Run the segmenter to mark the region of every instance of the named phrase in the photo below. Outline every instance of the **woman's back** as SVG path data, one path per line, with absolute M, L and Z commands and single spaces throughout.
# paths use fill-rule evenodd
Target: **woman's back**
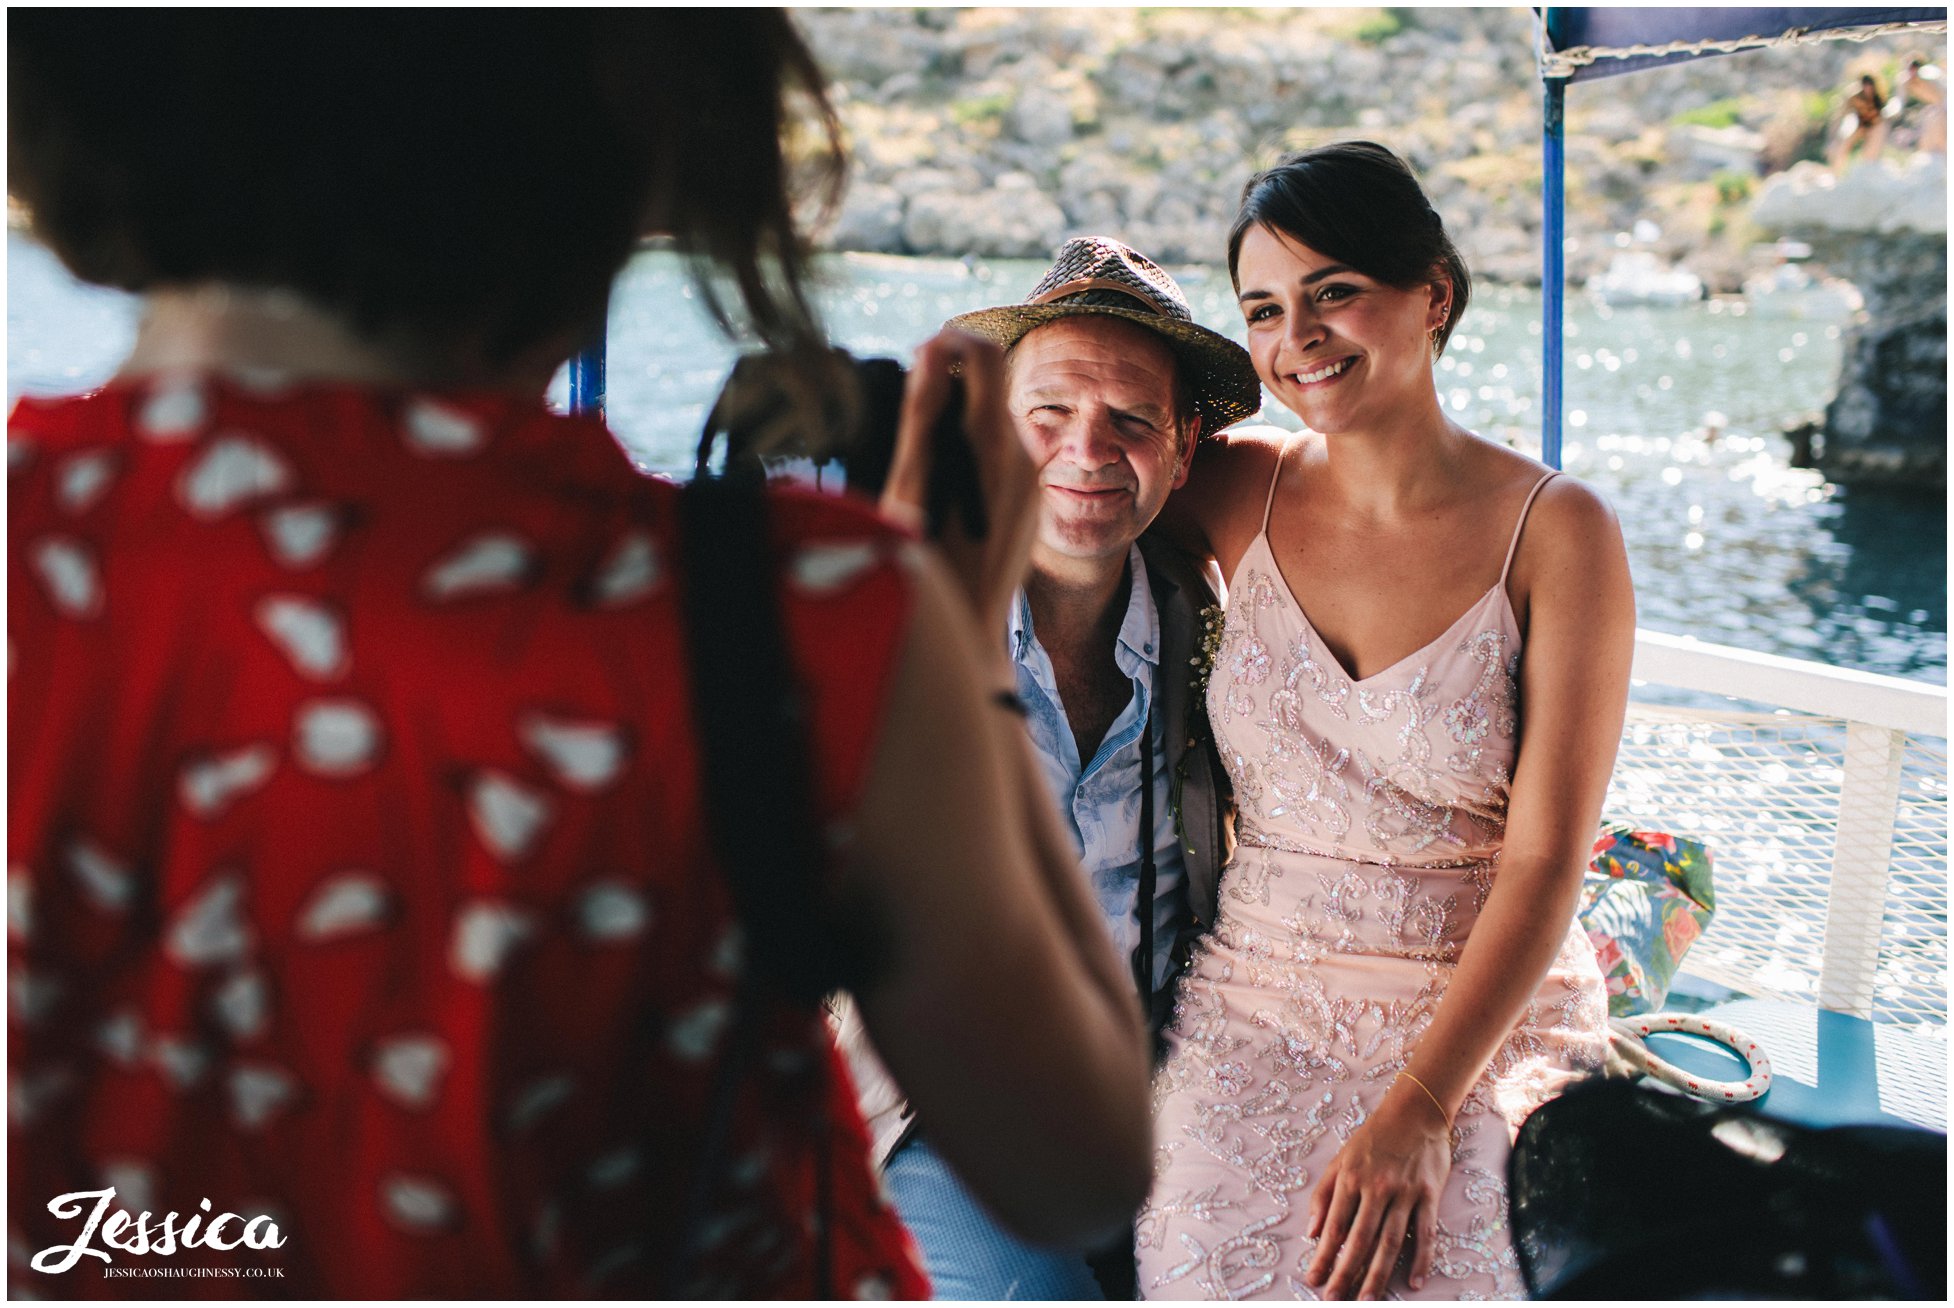
M 727 896 L 707 853 L 680 605 L 674 488 L 637 476 L 600 426 L 500 396 L 427 397 L 327 384 L 276 390 L 195 378 L 117 385 L 84 400 L 22 403 L 11 422 L 12 750 L 9 845 L 15 1095 L 11 1202 L 32 1251 L 78 1241 L 83 1223 L 47 1216 L 56 1195 L 115 1186 L 114 1208 L 140 1213 L 272 1215 L 283 1245 L 133 1259 L 92 1238 L 118 1265 L 253 1266 L 283 1274 L 233 1283 L 243 1291 L 339 1297 L 660 1294 L 666 1285 L 742 958 Z M 925 1292 L 898 1223 L 876 1202 L 849 1090 L 814 1020 L 780 1012 L 770 1019 L 724 1167 L 736 1203 L 701 1224 L 703 1293 L 797 1297 L 814 1293 L 815 1123 L 829 1120 L 835 1287 Z M 804 682 L 819 811 L 830 822 L 853 811 L 912 600 L 893 536 L 860 511 L 807 497 L 775 501 L 784 623 Z M 104 1266 L 86 1255 L 56 1289 Z

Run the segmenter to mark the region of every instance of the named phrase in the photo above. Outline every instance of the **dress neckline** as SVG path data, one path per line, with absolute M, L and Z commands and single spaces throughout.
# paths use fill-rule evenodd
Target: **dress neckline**
M 1316 628 L 1283 573 L 1267 541 L 1266 527 L 1256 535 L 1250 546 L 1251 551 L 1258 544 L 1262 547 L 1275 580 L 1322 653 L 1336 671 L 1354 688 L 1365 687 L 1404 666 L 1418 660 L 1443 644 L 1491 599 L 1497 594 L 1505 607 L 1508 619 L 1517 627 L 1517 619 L 1506 591 L 1503 577 L 1485 592 L 1436 637 L 1385 667 L 1364 678 L 1354 676 Z M 1231 600 L 1237 592 L 1232 577 L 1229 592 Z M 1240 577 L 1242 564 L 1238 562 L 1234 577 Z

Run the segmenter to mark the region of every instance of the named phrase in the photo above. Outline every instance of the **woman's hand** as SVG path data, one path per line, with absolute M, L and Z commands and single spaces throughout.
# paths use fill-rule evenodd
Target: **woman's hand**
M 1008 626 L 1010 600 L 1023 581 L 1038 521 L 1037 471 L 1009 415 L 1005 397 L 1004 354 L 991 342 L 954 330 L 944 330 L 920 346 L 907 382 L 890 471 L 879 504 L 884 515 L 914 529 L 922 529 L 929 482 L 930 434 L 950 395 L 953 364 L 961 376 L 964 398 L 963 428 L 976 460 L 990 530 L 982 540 L 969 540 L 954 525 L 936 542 L 972 608 L 980 633 L 1002 633 Z
M 1332 1160 L 1311 1194 L 1309 1234 L 1319 1242 L 1303 1279 L 1326 1299 L 1382 1299 L 1408 1236 L 1414 1245 L 1409 1281 L 1413 1289 L 1421 1288 L 1430 1270 L 1438 1200 L 1451 1168 L 1451 1132 L 1435 1105 L 1408 1097 L 1402 1081 Z

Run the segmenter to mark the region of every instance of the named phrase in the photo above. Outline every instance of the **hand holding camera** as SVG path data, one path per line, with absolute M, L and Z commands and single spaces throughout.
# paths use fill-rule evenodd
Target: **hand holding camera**
M 739 360 L 712 411 L 699 447 L 697 471 L 705 474 L 718 433 L 727 434 L 726 475 L 762 476 L 768 463 L 807 458 L 820 467 L 839 462 L 848 489 L 877 498 L 883 515 L 915 530 L 936 545 L 968 598 L 980 631 L 1002 631 L 1008 624 L 1010 598 L 1022 582 L 1036 528 L 1037 472 L 1018 436 L 1006 406 L 1003 355 L 994 344 L 963 332 L 946 329 L 922 344 L 909 374 L 889 358 L 856 359 L 837 348 L 807 359 L 755 354 Z
M 941 550 L 969 599 L 981 632 L 1001 632 L 1008 626 L 1010 601 L 1023 579 L 1037 523 L 1037 471 L 1015 429 L 1007 408 L 1003 353 L 990 341 L 947 329 L 920 346 L 905 392 L 888 479 L 879 499 L 884 516 L 923 526 Z M 938 474 L 947 453 L 973 461 L 978 490 L 988 526 L 960 517 L 935 513 Z

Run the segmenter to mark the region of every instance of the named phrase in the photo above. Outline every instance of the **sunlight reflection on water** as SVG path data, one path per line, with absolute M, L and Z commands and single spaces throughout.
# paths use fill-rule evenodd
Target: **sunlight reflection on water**
M 1681 308 L 1599 308 L 1576 296 L 1568 306 L 1566 467 L 1604 490 L 1620 515 L 1635 574 L 1642 626 L 1703 640 L 1945 684 L 1946 560 L 1944 512 L 1874 496 L 1839 494 L 1815 473 L 1788 468 L 1780 431 L 1824 406 L 1841 356 L 1838 324 L 1740 314 L 1718 301 Z M 639 466 L 661 473 L 687 470 L 702 420 L 735 351 L 710 324 L 676 256 L 647 252 L 621 276 L 611 312 L 607 399 L 613 426 Z M 822 301 L 833 337 L 856 353 L 901 356 L 956 312 L 1019 299 L 1044 271 L 1038 261 L 971 262 L 850 255 L 824 259 Z M 100 383 L 129 346 L 135 311 L 126 296 L 78 286 L 32 241 L 9 233 L 9 392 L 60 393 Z M 1540 355 L 1538 292 L 1482 286 L 1438 367 L 1439 388 L 1453 417 L 1482 434 L 1536 452 Z M 1177 270 L 1197 319 L 1239 340 L 1244 333 L 1224 269 Z M 1293 429 L 1294 417 L 1274 407 L 1263 418 Z M 560 404 L 568 390 L 561 375 L 554 390 Z

